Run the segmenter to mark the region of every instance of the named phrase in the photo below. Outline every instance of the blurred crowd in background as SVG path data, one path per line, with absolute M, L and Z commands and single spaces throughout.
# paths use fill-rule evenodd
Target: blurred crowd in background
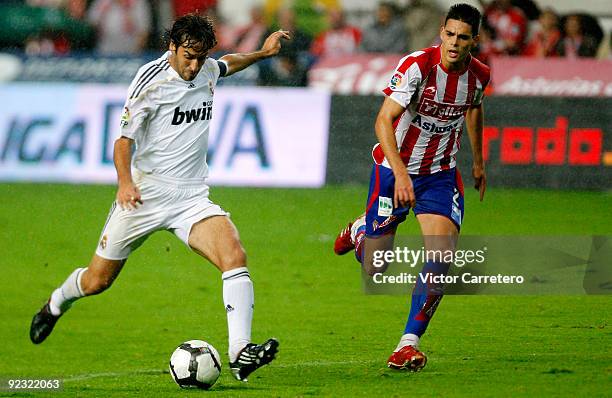
M 163 33 L 176 17 L 194 12 L 211 16 L 215 22 L 219 45 L 212 52 L 213 56 L 231 52 L 248 52 L 257 50 L 269 33 L 280 28 L 290 31 L 294 39 L 285 44 L 279 57 L 264 64 L 259 73 L 258 84 L 281 86 L 307 86 L 307 70 L 321 57 L 333 57 L 362 52 L 403 54 L 440 43 L 438 35 L 446 10 L 435 1 L 413 0 L 400 2 L 384 1 L 377 3 L 376 10 L 343 10 L 340 0 L 265 0 L 248 11 L 250 18 L 248 23 L 238 26 L 227 23 L 219 12 L 219 0 L 34 0 L 16 1 L 0 1 L 0 48 L 6 51 L 22 51 L 29 55 L 58 56 L 87 52 L 105 56 L 142 54 L 164 49 Z M 480 35 L 480 44 L 473 54 L 486 63 L 492 55 L 540 57 L 574 57 L 610 58 L 610 46 L 596 16 L 583 13 L 560 15 L 553 8 L 540 8 L 535 0 L 494 0 L 480 2 L 484 17 Z

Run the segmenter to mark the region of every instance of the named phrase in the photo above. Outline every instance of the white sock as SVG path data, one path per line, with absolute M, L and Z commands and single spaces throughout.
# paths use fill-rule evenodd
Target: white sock
M 366 221 L 365 214 L 355 220 L 352 225 L 350 234 L 351 240 L 354 244 L 356 241 L 356 236 L 359 228 L 365 225 Z
M 52 314 L 56 316 L 60 315 L 69 309 L 74 301 L 85 296 L 81 287 L 81 280 L 83 273 L 87 268 L 77 268 L 66 280 L 63 284 L 52 293 L 49 305 Z
M 409 345 L 414 347 L 418 349 L 420 339 L 417 335 L 413 334 L 404 334 L 401 338 L 399 343 L 394 352 L 398 351 L 402 348 Z
M 247 268 L 245 266 L 222 273 L 223 285 L 223 298 L 227 316 L 229 343 L 228 355 L 229 353 L 230 363 L 235 361 L 240 351 L 250 342 L 251 336 L 251 329 L 254 301 L 253 285 Z

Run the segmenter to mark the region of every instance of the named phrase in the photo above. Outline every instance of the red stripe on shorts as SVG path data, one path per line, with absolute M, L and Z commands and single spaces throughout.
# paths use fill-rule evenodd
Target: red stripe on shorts
M 369 212 L 374 203 L 377 199 L 380 191 L 380 175 L 379 170 L 380 166 L 379 165 L 375 165 L 375 187 L 373 191 L 366 209 L 366 213 Z
M 456 170 L 456 184 L 457 188 L 463 198 L 464 195 L 464 187 L 461 175 L 458 169 L 454 169 Z

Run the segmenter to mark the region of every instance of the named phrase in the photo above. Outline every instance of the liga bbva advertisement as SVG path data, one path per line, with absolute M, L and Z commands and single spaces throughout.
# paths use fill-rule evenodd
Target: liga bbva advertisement
M 30 83 L 13 83 L 0 86 L 0 97 L 4 99 L 0 114 L 0 181 L 43 181 L 85 183 L 115 183 L 116 176 L 112 158 L 114 141 L 119 135 L 119 128 L 127 87 L 122 85 Z M 286 88 L 240 88 L 218 87 L 215 94 L 209 141 L 208 162 L 210 167 L 209 184 L 217 185 L 320 187 L 325 183 L 330 106 L 330 96 L 326 91 Z

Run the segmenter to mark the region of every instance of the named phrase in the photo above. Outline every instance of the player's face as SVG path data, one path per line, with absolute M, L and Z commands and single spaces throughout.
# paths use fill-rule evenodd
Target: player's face
M 458 70 L 465 67 L 465 62 L 471 50 L 478 41 L 478 36 L 472 36 L 472 29 L 471 25 L 461 21 L 450 18 L 442 28 L 440 35 L 442 42 L 441 48 L 442 62 L 445 67 L 450 70 Z
M 171 65 L 184 80 L 189 81 L 195 78 L 203 65 L 208 55 L 208 50 L 204 50 L 202 46 L 195 45 L 188 47 L 182 46 L 176 47 L 172 42 L 169 47 L 173 54 L 171 56 L 169 61 Z

